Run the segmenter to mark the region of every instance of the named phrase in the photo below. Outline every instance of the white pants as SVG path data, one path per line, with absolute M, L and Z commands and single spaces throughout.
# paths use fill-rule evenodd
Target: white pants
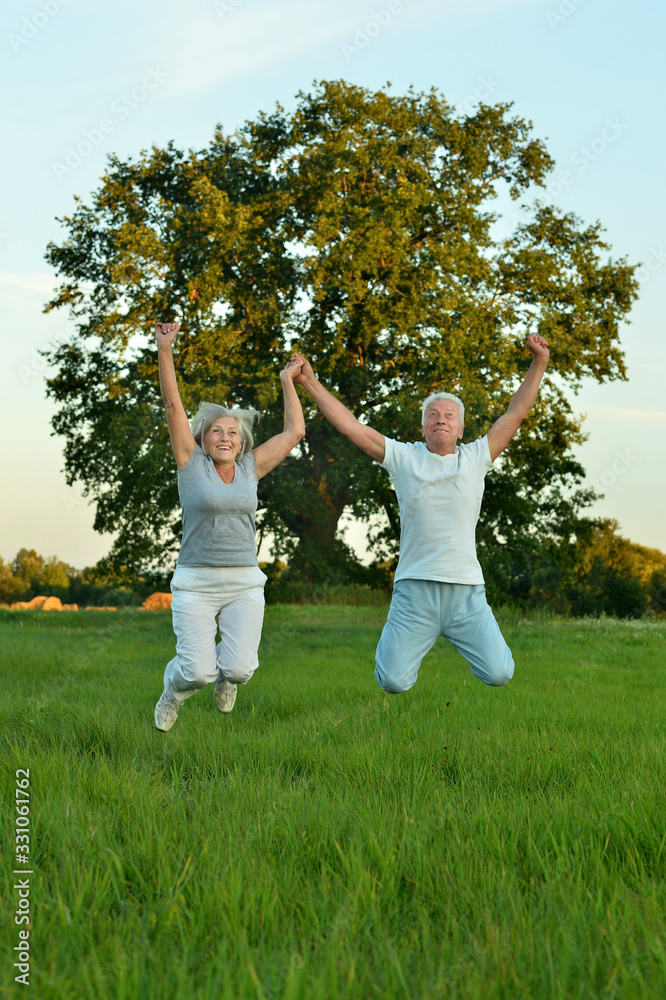
M 164 689 L 170 697 L 183 701 L 204 686 L 217 680 L 219 675 L 233 683 L 246 684 L 258 666 L 258 651 L 264 615 L 264 585 L 267 578 L 258 567 L 178 567 L 172 579 L 172 621 L 176 639 L 176 655 L 167 665 L 164 676 Z M 219 622 L 220 643 L 215 642 Z

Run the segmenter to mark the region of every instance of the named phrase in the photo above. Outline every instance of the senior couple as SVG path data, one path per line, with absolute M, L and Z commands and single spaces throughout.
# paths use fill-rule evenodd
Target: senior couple
M 156 324 L 160 382 L 176 465 L 183 524 L 182 542 L 171 586 L 176 655 L 166 666 L 163 692 L 154 710 L 155 727 L 164 733 L 171 729 L 185 700 L 205 685 L 215 683 L 215 703 L 222 714 L 232 712 L 239 683 L 245 685 L 257 668 L 264 609 L 264 576 L 258 565 L 255 536 L 258 480 L 275 468 L 306 434 L 296 383 L 303 387 L 334 426 L 389 473 L 398 498 L 401 523 L 400 553 L 389 612 L 376 652 L 375 676 L 383 691 L 401 693 L 415 685 L 421 661 L 441 634 L 466 658 L 474 675 L 488 685 L 504 685 L 513 677 L 513 658 L 486 600 L 482 572 L 476 556 L 475 537 L 486 473 L 517 431 L 535 401 L 550 356 L 546 339 L 533 333 L 526 340 L 533 362 L 507 409 L 482 438 L 463 445 L 464 403 L 450 393 L 438 392 L 424 400 L 422 412 L 422 441 L 406 444 L 391 439 L 362 423 L 318 381 L 307 359 L 295 353 L 280 375 L 284 399 L 284 430 L 255 448 L 251 429 L 258 412 L 202 403 L 190 426 L 180 398 L 171 351 L 180 324 Z

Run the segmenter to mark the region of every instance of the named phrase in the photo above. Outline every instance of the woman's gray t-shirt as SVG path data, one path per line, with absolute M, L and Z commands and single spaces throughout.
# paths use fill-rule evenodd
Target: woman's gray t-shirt
M 198 444 L 188 462 L 178 473 L 178 487 L 182 512 L 183 534 L 177 565 L 184 567 L 258 566 L 255 533 L 255 518 L 257 507 L 257 471 L 254 457 L 250 452 L 236 461 L 234 480 L 229 484 L 224 483 L 216 471 L 213 461 Z

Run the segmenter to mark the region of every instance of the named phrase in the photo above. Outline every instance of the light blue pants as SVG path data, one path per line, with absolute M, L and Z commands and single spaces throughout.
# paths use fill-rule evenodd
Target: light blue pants
M 441 635 L 447 638 L 470 664 L 472 673 L 486 684 L 496 686 L 504 685 L 512 678 L 514 670 L 513 658 L 487 602 L 484 585 L 466 585 L 414 579 L 400 579 L 394 586 L 390 610 L 377 648 L 375 675 L 381 688 L 390 693 L 402 693 L 415 685 L 422 660 Z

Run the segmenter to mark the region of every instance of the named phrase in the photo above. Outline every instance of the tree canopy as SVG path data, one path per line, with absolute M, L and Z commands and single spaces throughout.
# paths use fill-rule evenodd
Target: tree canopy
M 540 554 L 532 572 L 530 599 L 533 604 L 544 604 L 557 611 L 576 616 L 606 614 L 626 618 L 640 618 L 646 611 L 655 617 L 666 614 L 666 553 L 631 542 L 619 535 L 617 522 L 609 518 L 590 523 L 587 533 L 573 542 L 559 546 L 556 552 L 548 551 L 548 545 Z
M 584 436 L 565 392 L 591 377 L 600 382 L 626 377 L 618 330 L 638 292 L 632 264 L 611 258 L 599 222 L 588 225 L 535 197 L 554 165 L 541 141 L 507 104 L 481 105 L 472 113 L 460 114 L 436 91 L 394 96 L 389 88 L 374 92 L 341 81 L 316 84 L 289 112 L 279 106 L 227 136 L 219 126 L 207 149 L 154 148 L 127 162 L 114 157 L 88 206 L 78 199 L 63 242 L 46 251 L 62 282 L 47 309 L 66 308 L 76 323 L 76 334 L 48 354 L 56 370 L 46 390 L 59 405 L 52 427 L 65 438 L 65 473 L 96 505 L 95 528 L 118 533 L 111 558 L 139 569 L 172 561 L 181 535 L 176 480 L 162 408 L 151 329 L 155 319 L 181 321 L 175 361 L 183 402 L 192 413 L 202 398 L 264 410 L 262 435 L 268 436 L 283 425 L 278 374 L 293 347 L 308 356 L 322 381 L 364 421 L 398 440 L 419 439 L 420 401 L 433 390 L 455 391 L 467 405 L 466 441 L 474 440 L 502 413 L 530 362 L 522 344 L 530 331 L 548 336 L 552 359 L 537 402 L 521 431 L 489 476 L 477 543 L 486 572 L 499 585 L 520 588 L 521 565 L 545 538 L 570 537 L 591 494 L 580 487 L 585 473 L 570 451 Z M 276 536 L 276 555 L 288 555 L 305 576 L 348 569 L 351 558 L 335 535 L 344 509 L 363 518 L 383 512 L 388 527 L 374 532 L 378 558 L 396 555 L 398 510 L 387 475 L 340 436 L 305 400 L 307 432 L 300 448 L 260 484 L 261 527 Z M 497 208 L 500 196 L 521 208 L 510 216 Z
M 53 556 L 46 559 L 34 550 L 21 547 L 11 564 L 6 564 L 0 558 L 0 601 L 9 603 L 22 598 L 29 593 L 33 596 L 36 591 L 43 590 L 47 594 L 55 593 L 63 597 L 70 586 L 70 574 L 76 571 Z

